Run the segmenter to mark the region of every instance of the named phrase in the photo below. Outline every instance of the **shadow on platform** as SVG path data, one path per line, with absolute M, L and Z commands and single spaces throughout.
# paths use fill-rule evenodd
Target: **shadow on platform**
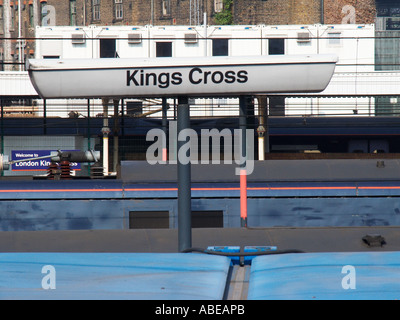
M 400 227 L 331 227 L 289 228 L 285 227 L 263 228 L 201 228 L 192 230 L 192 247 L 203 248 L 210 246 L 277 246 L 278 250 L 298 249 L 307 252 L 344 252 L 367 251 L 400 251 Z M 178 229 L 142 229 L 140 230 L 86 230 L 64 231 L 20 231 L 0 232 L 0 252 L 127 252 L 150 253 L 171 253 L 178 252 Z

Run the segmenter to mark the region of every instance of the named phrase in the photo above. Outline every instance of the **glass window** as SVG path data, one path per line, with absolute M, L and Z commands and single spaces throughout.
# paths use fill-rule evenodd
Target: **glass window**
M 11 4 L 10 9 L 11 13 L 10 11 L 11 27 L 10 25 L 11 30 L 14 30 L 15 28 L 15 15 L 14 11 L 15 12 L 13 4 L 12 6 Z
M 93 20 L 100 20 L 100 0 L 93 0 L 92 10 L 92 14 Z
M 269 47 L 268 51 L 269 55 L 281 55 L 285 54 L 285 39 L 281 38 L 272 38 L 268 40 Z
M 48 22 L 48 19 L 45 19 L 48 14 L 48 11 L 46 7 L 47 6 L 47 2 L 45 1 L 41 1 L 40 4 L 40 14 L 41 24 L 42 26 L 46 26 Z
M 116 39 L 115 39 L 103 38 L 105 39 L 100 39 L 100 58 L 113 58 L 117 57 L 116 46 Z
M 229 39 L 213 39 L 212 42 L 212 55 L 215 56 L 228 56 L 229 54 Z
M 172 57 L 172 42 L 157 42 L 156 45 L 156 57 Z
M 328 33 L 328 44 L 331 45 L 340 45 L 341 43 L 341 38 L 340 40 L 341 33 L 339 32 L 330 32 L 332 33 Z
M 76 0 L 70 0 L 70 24 L 71 26 L 75 26 L 77 25 L 76 16 Z
M 4 31 L 4 25 L 3 10 L 3 5 L 0 5 L 0 33 L 3 33 Z
M 223 0 L 214 0 L 214 11 L 217 13 L 222 11 L 223 9 Z
M 29 21 L 30 27 L 34 27 L 34 17 L 33 4 L 29 4 Z
M 162 3 L 162 15 L 165 16 L 170 16 L 171 14 L 171 5 L 170 0 L 163 0 Z
M 123 19 L 123 5 L 122 0 L 115 0 L 115 18 L 119 20 Z

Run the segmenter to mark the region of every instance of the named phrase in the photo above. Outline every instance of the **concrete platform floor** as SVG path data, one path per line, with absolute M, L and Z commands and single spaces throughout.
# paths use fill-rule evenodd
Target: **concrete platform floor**
M 393 227 L 341 227 L 289 228 L 284 227 L 264 228 L 241 228 L 217 229 L 201 228 L 192 230 L 192 247 L 203 248 L 210 246 L 277 246 L 278 250 L 298 249 L 307 252 L 343 252 L 394 251 L 400 251 L 400 226 Z M 130 252 L 153 253 L 178 252 L 178 229 L 149 229 L 131 230 L 89 230 L 67 231 L 34 231 L 0 232 L 0 252 Z M 376 242 L 369 245 L 362 239 L 368 235 L 374 239 L 383 239 L 384 243 Z

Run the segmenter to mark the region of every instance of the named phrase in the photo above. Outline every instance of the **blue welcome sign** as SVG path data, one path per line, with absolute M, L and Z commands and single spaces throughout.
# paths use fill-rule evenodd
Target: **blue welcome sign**
M 50 165 L 51 161 L 50 156 L 49 158 L 43 159 L 30 160 L 21 162 L 13 163 L 11 167 L 12 171 L 46 171 Z M 51 154 L 52 150 L 12 150 L 11 155 L 12 161 L 28 159 L 32 158 L 43 157 Z M 71 162 L 71 170 L 80 170 L 81 168 L 80 163 Z M 76 150 L 62 150 L 65 151 L 78 151 Z

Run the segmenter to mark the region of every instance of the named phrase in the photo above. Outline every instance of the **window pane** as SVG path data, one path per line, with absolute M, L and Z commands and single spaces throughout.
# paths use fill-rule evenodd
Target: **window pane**
M 172 42 L 157 42 L 156 45 L 156 57 L 172 57 Z
M 77 24 L 76 21 L 76 0 L 70 0 L 70 24 L 71 26 L 75 26 Z
M 328 41 L 330 45 L 337 45 L 341 43 L 340 39 L 341 33 L 328 33 L 329 41 Z
M 285 39 L 279 38 L 275 38 L 277 39 L 269 39 L 269 55 L 283 55 L 285 52 L 285 47 L 284 43 Z
M 115 18 L 118 19 L 123 19 L 123 4 L 121 3 L 116 3 L 115 6 Z
M 100 39 L 100 58 L 115 58 L 116 56 L 116 39 Z
M 214 0 L 214 11 L 217 12 L 217 13 L 222 11 L 223 9 L 223 0 Z
M 163 0 L 162 3 L 162 15 L 165 16 L 169 16 L 171 13 L 170 4 L 170 0 Z
M 93 20 L 100 20 L 100 0 L 93 0 L 92 12 L 93 16 Z
M 228 56 L 229 54 L 229 43 L 228 39 L 213 39 L 212 41 L 213 45 L 212 50 L 213 51 L 212 54 L 214 56 Z

